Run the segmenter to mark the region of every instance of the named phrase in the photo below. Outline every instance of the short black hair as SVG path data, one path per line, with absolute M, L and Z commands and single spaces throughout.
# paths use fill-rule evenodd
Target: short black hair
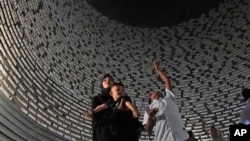
M 191 130 L 189 131 L 187 131 L 187 132 L 189 136 L 189 138 L 191 138 L 193 133 Z
M 111 85 L 111 89 L 113 86 L 122 86 L 124 89 L 124 85 L 120 82 L 114 82 L 112 86 Z
M 103 80 L 107 77 L 111 78 L 114 82 L 114 79 L 113 78 L 110 74 L 106 74 L 102 77 L 102 81 L 101 82 L 103 82 Z
M 250 98 L 250 89 L 246 88 L 245 87 L 242 91 L 242 95 L 246 101 L 247 100 Z

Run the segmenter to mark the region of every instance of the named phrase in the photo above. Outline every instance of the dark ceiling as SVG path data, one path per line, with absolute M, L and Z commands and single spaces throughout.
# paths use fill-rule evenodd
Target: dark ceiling
M 113 20 L 123 23 L 127 25 L 142 27 L 156 27 L 173 26 L 178 24 L 200 16 L 203 14 L 207 14 L 210 9 L 218 7 L 218 5 L 224 0 L 87 0 L 87 2 L 95 8 L 99 12 Z

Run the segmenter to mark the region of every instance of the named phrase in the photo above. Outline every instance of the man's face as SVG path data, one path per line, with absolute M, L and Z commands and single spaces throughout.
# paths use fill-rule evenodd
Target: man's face
M 110 88 L 113 84 L 114 83 L 112 79 L 109 77 L 105 77 L 102 82 L 102 83 L 103 88 Z
M 150 96 L 150 100 L 153 101 L 154 99 L 159 100 L 161 96 L 161 93 L 158 91 L 153 92 Z
M 124 87 L 120 86 L 114 86 L 111 88 L 110 95 L 114 98 L 112 99 L 116 100 L 120 97 L 125 95 L 125 92 Z

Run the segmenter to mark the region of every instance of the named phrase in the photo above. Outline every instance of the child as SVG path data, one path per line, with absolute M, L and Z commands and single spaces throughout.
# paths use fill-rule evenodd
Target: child
M 98 106 L 96 108 L 89 112 L 85 114 L 85 118 L 91 118 L 94 113 L 97 113 L 105 109 L 111 109 L 110 120 L 111 121 L 110 128 L 111 131 L 115 137 L 115 140 L 124 141 L 138 141 L 138 136 L 143 129 L 143 125 L 139 122 L 138 118 L 140 114 L 136 107 L 132 104 L 131 99 L 127 96 L 125 94 L 124 87 L 122 83 L 114 83 L 111 88 L 110 93 L 111 97 L 112 96 L 113 100 L 109 100 L 109 101 Z
M 94 113 L 98 113 L 103 110 L 106 109 L 111 108 L 115 108 L 119 106 L 120 105 L 123 111 L 126 110 L 131 110 L 134 118 L 138 118 L 140 115 L 139 111 L 137 109 L 132 103 L 130 97 L 129 97 L 126 95 L 125 94 L 124 87 L 122 83 L 114 83 L 111 88 L 110 95 L 112 96 L 113 100 L 108 100 L 107 102 L 100 105 L 99 105 L 91 111 L 85 114 L 85 118 L 90 118 L 92 117 Z M 125 105 L 126 107 L 123 106 Z

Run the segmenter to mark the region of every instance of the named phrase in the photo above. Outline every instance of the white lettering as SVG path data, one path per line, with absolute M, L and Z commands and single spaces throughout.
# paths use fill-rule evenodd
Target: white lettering
M 240 129 L 236 129 L 235 134 L 234 132 L 234 136 L 238 136 L 236 135 L 241 136 L 239 130 Z
M 247 133 L 247 130 L 245 129 L 240 129 L 242 130 L 236 129 L 235 134 L 234 132 L 234 136 L 242 136 Z
M 247 132 L 247 130 L 245 129 L 241 129 L 242 137 L 244 133 L 245 135 Z

